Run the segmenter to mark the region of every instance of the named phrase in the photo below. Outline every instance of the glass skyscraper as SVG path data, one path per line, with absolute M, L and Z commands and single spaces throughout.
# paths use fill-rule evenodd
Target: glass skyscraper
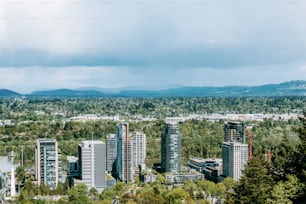
M 106 138 L 106 169 L 109 173 L 110 172 L 112 171 L 112 167 L 114 162 L 117 157 L 117 139 L 116 134 L 108 134 Z
M 133 156 L 133 144 L 131 139 L 129 136 L 129 127 L 128 123 L 122 122 L 117 125 L 117 157 L 113 165 L 113 169 L 112 173 L 115 178 L 120 180 L 121 181 L 126 183 L 134 180 Z
M 164 172 L 180 172 L 181 170 L 181 136 L 177 122 L 166 122 L 161 137 L 161 170 Z

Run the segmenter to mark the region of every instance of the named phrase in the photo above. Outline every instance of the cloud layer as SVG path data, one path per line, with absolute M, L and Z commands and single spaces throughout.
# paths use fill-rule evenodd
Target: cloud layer
M 296 79 L 306 79 L 305 65 L 306 57 L 306 2 L 302 0 L 265 1 L 259 0 L 250 1 L 240 0 L 192 0 L 188 1 L 178 0 L 73 0 L 1 0 L 0 8 L 0 87 L 15 87 L 18 82 L 28 84 L 27 89 L 59 87 L 59 86 L 72 87 L 95 85 L 110 87 L 139 86 L 157 87 L 172 84 L 201 85 L 254 84 L 285 81 Z
M 282 64 L 305 60 L 306 54 L 306 31 L 305 16 L 306 2 L 302 0 L 267 1 L 219 0 L 215 1 L 201 0 L 186 1 L 176 0 L 150 0 L 146 1 L 132 0 L 121 1 L 117 0 L 67 0 L 59 1 L 43 0 L 39 1 L 29 0 L 5 0 L 0 3 L 0 51 L 1 66 L 33 66 L 37 65 L 54 66 L 78 65 L 103 66 L 139 66 L 153 65 L 186 67 L 190 66 L 221 67 L 250 66 L 266 64 Z

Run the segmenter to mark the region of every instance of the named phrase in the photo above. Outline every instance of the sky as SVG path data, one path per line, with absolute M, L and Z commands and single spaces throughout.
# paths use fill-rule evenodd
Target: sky
M 160 89 L 181 86 L 213 86 L 244 85 L 248 86 L 297 80 L 306 80 L 306 0 L 300 0 L 226 0 L 132 0 L 25 0 L 0 0 L 0 87 L 26 93 L 36 90 L 63 88 L 99 87 L 104 88 L 115 88 Z

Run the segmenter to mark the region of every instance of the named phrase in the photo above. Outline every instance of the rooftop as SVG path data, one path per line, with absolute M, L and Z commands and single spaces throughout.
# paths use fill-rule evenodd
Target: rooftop
M 197 157 L 195 158 L 191 158 L 188 160 L 194 161 L 200 163 L 209 163 L 211 162 L 222 163 L 222 159 L 220 158 L 201 158 Z
M 85 140 L 87 141 L 82 141 L 79 145 L 83 147 L 87 147 L 93 144 L 105 144 L 105 143 L 99 140 Z
M 67 161 L 70 163 L 77 162 L 78 160 L 78 158 L 74 156 L 67 156 Z

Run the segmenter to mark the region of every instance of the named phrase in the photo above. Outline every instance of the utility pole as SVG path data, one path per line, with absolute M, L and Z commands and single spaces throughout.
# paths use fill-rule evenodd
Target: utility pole
M 271 156 L 272 158 L 271 150 L 268 150 L 267 155 L 268 164 L 269 168 L 271 164 Z
M 24 146 L 21 146 L 21 165 L 23 168 L 24 164 L 24 160 L 23 156 Z
M 249 159 L 252 160 L 252 147 L 253 143 L 252 138 L 253 140 L 253 135 L 251 131 L 248 133 L 247 133 L 249 137 Z

